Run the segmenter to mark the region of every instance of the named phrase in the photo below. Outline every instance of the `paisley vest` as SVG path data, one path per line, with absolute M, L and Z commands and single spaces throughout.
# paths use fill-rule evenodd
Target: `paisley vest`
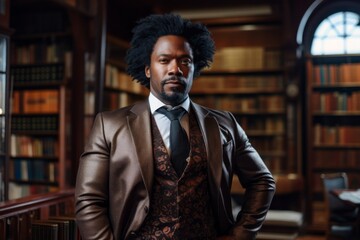
M 153 151 L 155 164 L 154 165 L 154 182 L 151 196 L 149 213 L 142 226 L 137 232 L 138 239 L 169 239 L 173 240 L 196 239 L 216 239 L 216 234 L 214 220 L 211 207 L 208 188 L 207 163 L 206 149 L 200 129 L 194 114 L 190 111 L 189 120 L 190 146 L 191 150 L 187 165 L 183 173 L 179 178 L 171 164 L 170 159 L 155 121 L 152 116 Z

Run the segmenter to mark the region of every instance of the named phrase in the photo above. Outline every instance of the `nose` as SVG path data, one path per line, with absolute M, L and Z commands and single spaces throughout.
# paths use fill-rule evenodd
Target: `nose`
M 183 71 L 181 70 L 180 65 L 176 60 L 173 60 L 169 65 L 169 75 L 183 75 Z

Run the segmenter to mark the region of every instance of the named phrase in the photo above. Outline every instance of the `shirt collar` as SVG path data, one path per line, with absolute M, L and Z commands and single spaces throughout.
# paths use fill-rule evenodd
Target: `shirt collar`
M 161 101 L 150 92 L 149 97 L 149 101 L 151 113 L 154 114 L 155 111 L 160 108 L 164 106 L 168 106 Z M 188 112 L 189 112 L 190 104 L 190 100 L 188 96 L 185 101 L 184 101 L 179 105 L 173 108 L 182 107 Z

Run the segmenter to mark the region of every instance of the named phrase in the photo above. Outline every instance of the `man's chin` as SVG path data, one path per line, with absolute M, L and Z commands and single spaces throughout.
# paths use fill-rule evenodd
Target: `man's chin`
M 177 104 L 183 101 L 185 97 L 185 94 L 182 92 L 174 91 L 169 92 L 171 93 L 167 92 L 166 93 L 162 95 L 163 99 L 172 104 L 172 105 Z

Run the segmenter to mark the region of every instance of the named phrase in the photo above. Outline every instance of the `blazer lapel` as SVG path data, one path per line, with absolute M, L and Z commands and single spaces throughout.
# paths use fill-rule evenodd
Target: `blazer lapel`
M 143 179 L 149 194 L 151 193 L 153 174 L 153 154 L 151 134 L 151 128 L 150 113 L 148 101 L 144 101 L 135 105 L 131 110 L 132 114 L 128 115 L 128 122 L 130 130 L 136 150 L 137 155 L 140 166 Z
M 210 180 L 211 179 L 215 185 L 217 191 L 220 187 L 221 178 L 222 170 L 222 147 L 220 135 L 220 131 L 218 123 L 214 117 L 210 116 L 208 111 L 197 104 L 192 103 L 196 115 L 199 122 L 200 128 L 203 134 L 204 142 L 205 142 L 208 159 L 209 165 L 209 171 L 211 176 Z

